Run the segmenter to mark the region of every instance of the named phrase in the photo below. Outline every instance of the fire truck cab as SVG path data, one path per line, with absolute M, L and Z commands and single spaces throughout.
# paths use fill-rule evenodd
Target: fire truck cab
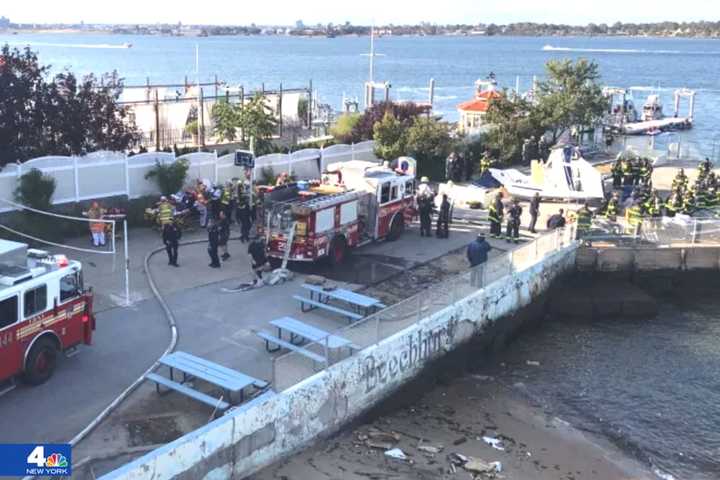
M 41 250 L 31 249 L 25 244 L 0 239 L 0 386 L 12 387 L 17 376 L 22 377 L 27 383 L 36 385 L 44 382 L 52 376 L 60 354 L 73 352 L 81 344 L 91 345 L 95 321 L 92 311 L 93 293 L 84 288 L 81 262 L 66 259 L 65 255 L 53 255 Z
M 309 184 L 302 182 L 275 187 L 264 193 L 258 220 L 258 227 L 265 236 L 271 258 L 280 259 L 284 256 L 288 240 L 292 241 L 288 259 L 292 261 L 314 261 L 326 257 L 334 264 L 342 263 L 347 256 L 348 250 L 378 240 L 397 240 L 415 213 L 415 176 L 369 162 L 350 161 L 330 165 L 322 183 Z M 293 224 L 295 228 L 291 239 L 290 230 Z

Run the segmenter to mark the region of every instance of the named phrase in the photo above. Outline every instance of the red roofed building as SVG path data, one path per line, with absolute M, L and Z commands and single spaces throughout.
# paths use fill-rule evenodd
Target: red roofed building
M 479 80 L 475 83 L 476 87 L 476 93 L 474 99 L 462 103 L 457 106 L 460 117 L 458 125 L 460 132 L 467 134 L 473 134 L 481 132 L 485 126 L 484 117 L 493 98 L 498 98 L 503 95 L 497 91 L 497 85 L 494 80 L 484 81 Z

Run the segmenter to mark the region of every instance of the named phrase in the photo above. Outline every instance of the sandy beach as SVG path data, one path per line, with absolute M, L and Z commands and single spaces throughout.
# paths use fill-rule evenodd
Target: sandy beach
M 595 480 L 650 479 L 654 476 L 643 467 L 606 442 L 579 431 L 560 419 L 546 415 L 539 407 L 533 405 L 513 387 L 503 385 L 491 376 L 467 375 L 444 384 L 440 383 L 422 397 L 399 396 L 416 400 L 408 405 L 397 404 L 384 407 L 392 410 L 346 431 L 286 460 L 268 468 L 251 477 L 255 480 L 309 480 L 332 479 L 355 480 L 465 479 L 502 478 L 520 480 Z M 402 460 L 391 458 L 385 452 L 398 448 L 406 458 Z M 484 469 L 496 471 L 481 474 Z

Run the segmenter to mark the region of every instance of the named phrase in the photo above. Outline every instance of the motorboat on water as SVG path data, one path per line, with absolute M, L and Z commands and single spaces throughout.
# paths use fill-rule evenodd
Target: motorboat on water
M 651 121 L 656 120 L 660 120 L 664 118 L 662 103 L 661 103 L 659 95 L 655 94 L 650 94 L 647 98 L 643 106 L 642 117 L 641 117 L 643 122 Z
M 123 43 L 122 46 L 122 48 L 132 48 L 133 46 L 133 44 L 131 43 Z
M 538 160 L 532 162 L 530 175 L 525 174 L 516 169 L 489 169 L 490 174 L 505 187 L 509 194 L 522 198 L 531 198 L 537 193 L 544 199 L 592 200 L 604 198 L 602 177 L 599 171 L 583 158 L 579 148 L 572 145 L 565 145 L 553 148 L 547 161 L 543 163 Z

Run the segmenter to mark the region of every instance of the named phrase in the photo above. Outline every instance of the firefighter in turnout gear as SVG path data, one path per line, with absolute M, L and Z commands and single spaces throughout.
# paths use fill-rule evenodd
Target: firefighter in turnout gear
M 608 221 L 616 221 L 619 208 L 619 202 L 617 194 L 613 194 L 609 200 L 606 206 L 604 211 L 604 215 Z
M 521 220 L 522 210 L 518 200 L 514 199 L 508 213 L 508 218 L 506 228 L 506 241 L 517 243 L 519 242 L 519 229 Z
M 629 159 L 622 159 L 622 168 L 623 186 L 629 186 L 633 185 L 633 176 L 632 167 Z
M 676 213 L 681 212 L 683 204 L 683 199 L 681 194 L 677 191 L 673 191 L 670 195 L 665 203 L 665 214 L 669 217 L 675 217 Z
M 490 234 L 491 238 L 501 238 L 502 234 L 501 231 L 504 214 L 504 207 L 502 201 L 502 193 L 498 192 L 494 201 L 489 207 Z
M 679 172 L 673 180 L 672 185 L 672 191 L 678 191 L 681 195 L 687 188 L 688 183 L 688 179 L 685 174 L 684 169 L 681 168 Z
M 161 228 L 168 224 L 172 222 L 173 218 L 173 208 L 166 197 L 162 196 L 160 199 L 160 202 L 158 206 L 158 211 L 157 220 Z
M 582 208 L 577 211 L 577 239 L 581 239 L 587 236 L 591 228 L 592 222 L 593 213 L 589 208 L 588 203 L 585 203 Z
M 634 203 L 632 206 L 626 209 L 626 222 L 627 226 L 626 233 L 635 235 L 639 234 L 640 226 L 642 222 L 642 213 L 640 205 L 638 203 Z
M 695 211 L 697 207 L 696 202 L 695 191 L 691 188 L 688 189 L 683 198 L 683 203 L 681 212 L 687 215 L 691 215 Z
M 623 174 L 623 159 L 617 159 L 612 166 L 611 171 L 613 182 L 613 189 L 617 189 L 621 188 L 622 184 Z

